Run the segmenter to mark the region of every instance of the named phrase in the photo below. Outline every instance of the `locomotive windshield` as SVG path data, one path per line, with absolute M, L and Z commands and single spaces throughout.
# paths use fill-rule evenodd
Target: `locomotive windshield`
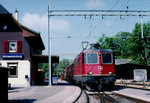
M 102 60 L 103 64 L 112 64 L 113 60 L 112 58 L 112 54 L 110 53 L 102 53 Z
M 97 53 L 88 53 L 87 56 L 87 63 L 90 64 L 97 64 L 98 62 L 98 57 Z

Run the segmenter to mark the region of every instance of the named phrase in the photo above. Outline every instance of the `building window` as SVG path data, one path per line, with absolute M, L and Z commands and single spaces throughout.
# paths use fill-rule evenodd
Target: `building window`
M 15 41 L 9 41 L 9 52 L 17 52 L 17 42 Z
M 7 53 L 21 53 L 22 51 L 22 41 L 18 41 L 20 40 L 16 41 L 4 41 L 4 52 Z
M 18 76 L 18 63 L 8 63 L 8 67 L 10 67 L 9 76 L 11 78 L 17 78 Z
M 6 31 L 8 28 L 9 27 L 5 24 L 1 24 L 0 27 L 0 31 Z
M 7 29 L 7 25 L 2 25 L 2 30 L 6 31 Z

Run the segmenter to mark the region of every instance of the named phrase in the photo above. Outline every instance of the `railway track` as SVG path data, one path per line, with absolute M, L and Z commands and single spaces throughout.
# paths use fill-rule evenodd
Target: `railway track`
M 119 95 L 111 92 L 103 92 L 97 93 L 99 92 L 93 92 L 85 90 L 83 90 L 87 96 L 88 102 L 86 103 L 148 103 L 146 102 L 145 102 L 135 99 L 124 96 Z
M 81 96 L 81 97 L 85 99 L 82 99 L 82 102 L 81 101 L 79 102 L 74 102 L 76 103 L 150 103 L 150 101 L 148 101 L 148 95 L 150 95 L 149 92 L 142 90 L 137 89 L 136 91 L 136 89 L 124 88 L 116 86 L 113 91 L 109 91 L 97 92 L 92 89 L 91 88 L 87 86 L 85 90 L 85 88 L 83 89 L 82 87 L 82 93 L 84 96 L 85 97 Z M 117 92 L 119 91 L 121 90 L 121 92 Z M 128 92 L 128 93 L 126 92 L 127 90 Z M 141 92 L 141 96 L 140 94 Z M 144 98 L 146 99 L 143 99 Z
M 121 103 L 117 101 L 109 95 L 111 95 L 112 94 L 108 94 L 104 92 L 93 92 L 85 90 L 83 91 L 87 94 L 89 101 L 88 99 L 89 103 Z
M 101 90 L 99 89 L 91 89 L 90 87 L 86 86 L 86 90 L 85 88 L 83 89 L 82 87 L 82 94 L 87 95 L 84 97 L 86 100 L 87 101 L 83 103 L 149 103 L 150 103 L 149 96 L 150 95 L 149 92 L 141 89 L 142 90 L 137 89 L 123 88 L 125 87 L 115 86 L 116 87 L 112 90 L 114 91 L 110 91 L 108 92 L 103 90 L 103 92 L 96 92 L 93 90 Z M 82 103 L 83 102 L 76 102 L 78 103 Z
M 90 88 L 85 88 L 87 89 L 83 88 L 85 89 L 82 88 L 82 95 L 78 98 L 82 97 L 82 101 L 80 98 L 80 101 L 74 103 L 150 103 L 150 101 L 148 101 L 148 98 L 145 98 L 145 96 L 150 95 L 149 92 L 143 91 L 139 91 L 139 89 L 135 90 L 136 89 L 131 89 L 119 87 L 115 87 L 113 91 L 109 91 L 97 92 L 93 90 Z M 144 95 L 140 95 L 140 93 L 143 94 L 143 93 L 146 95 L 142 96 Z M 122 91 L 128 91 L 128 93 L 124 92 Z M 117 92 L 120 90 L 121 88 L 121 92 Z M 143 99 L 144 96 L 145 99 Z M 85 96 L 82 96 L 83 95 Z

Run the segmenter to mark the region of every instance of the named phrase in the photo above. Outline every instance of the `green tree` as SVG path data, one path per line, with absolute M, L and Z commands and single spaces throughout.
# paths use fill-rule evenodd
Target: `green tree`
M 98 48 L 111 49 L 115 52 L 115 57 L 118 58 L 128 58 L 129 56 L 129 50 L 128 52 L 129 48 L 128 43 L 130 39 L 131 33 L 127 32 L 120 32 L 113 37 L 106 37 L 104 33 L 98 40 L 97 44 L 100 44 L 100 47 Z
M 63 59 L 58 63 L 60 64 L 53 64 L 52 67 L 53 67 L 52 72 L 52 76 L 58 76 L 56 75 L 60 76 L 63 70 L 69 66 L 70 64 L 69 60 L 67 59 Z M 39 63 L 38 66 L 38 68 L 40 68 L 44 70 L 46 78 L 47 76 L 48 78 L 49 72 L 49 67 L 48 63 Z
M 70 64 L 70 63 L 69 59 L 63 59 L 59 62 L 58 66 L 57 70 L 58 69 L 57 71 L 59 75 L 60 76 L 64 69 L 68 67 Z
M 116 58 L 125 58 L 123 59 L 128 58 L 132 57 L 131 56 L 130 45 L 131 36 L 132 34 L 128 32 L 118 32 L 120 33 L 116 34 L 114 38 L 115 38 L 115 44 L 116 48 L 115 46 L 114 50 L 118 57 Z
M 63 59 L 59 62 L 58 67 L 58 69 L 63 69 L 63 70 L 69 66 L 70 64 L 69 60 L 67 59 Z
M 134 28 L 131 42 L 132 46 L 131 44 L 132 54 L 133 54 L 132 57 L 135 61 L 136 63 L 145 64 L 145 65 L 150 64 L 150 44 L 149 46 L 150 42 L 150 22 L 146 23 L 144 23 L 143 26 L 143 37 L 142 39 L 141 32 L 141 24 L 139 23 L 137 23 L 135 24 L 135 28 Z
M 97 44 L 100 44 L 100 47 L 98 48 L 112 49 L 115 53 L 116 58 L 126 59 L 128 58 L 133 59 L 133 63 L 143 64 L 148 65 L 146 64 L 150 64 L 150 32 L 150 22 L 148 22 L 143 24 L 143 37 L 142 39 L 141 32 L 141 25 L 140 23 L 136 23 L 132 33 L 126 32 L 120 32 L 113 37 L 106 37 L 103 33 L 102 36 L 98 39 Z
M 101 45 L 100 46 L 99 48 L 110 49 L 114 49 L 115 47 L 115 38 L 111 37 L 107 37 L 105 36 L 107 35 L 103 34 L 102 35 L 98 40 L 97 44 Z
M 45 76 L 48 77 L 49 70 L 49 66 L 48 63 L 39 63 L 38 66 L 38 68 L 43 69 L 45 73 Z

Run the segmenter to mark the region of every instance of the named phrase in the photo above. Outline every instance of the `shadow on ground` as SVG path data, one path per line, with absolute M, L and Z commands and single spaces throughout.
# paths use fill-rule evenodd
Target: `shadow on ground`
M 66 83 L 59 83 L 57 84 L 55 85 L 58 86 L 56 85 L 60 86 L 72 86 L 74 84 Z
M 20 92 L 16 90 L 14 91 L 8 91 L 8 93 Z
M 25 87 L 10 87 L 12 88 L 8 90 L 10 90 L 21 89 Z
M 37 100 L 35 99 L 24 99 L 22 100 L 9 100 L 8 103 L 32 103 Z

